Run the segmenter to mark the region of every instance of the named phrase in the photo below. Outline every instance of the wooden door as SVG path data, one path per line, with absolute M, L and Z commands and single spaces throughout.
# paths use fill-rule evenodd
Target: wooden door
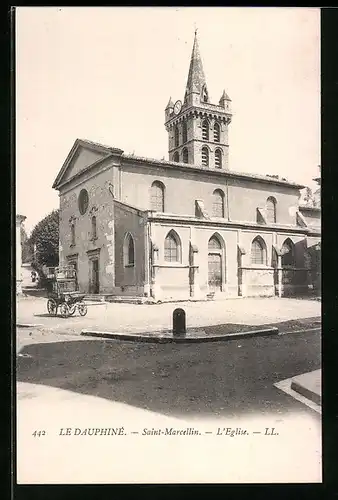
M 222 261 L 220 253 L 208 253 L 208 283 L 210 292 L 214 292 L 221 291 L 222 287 Z
M 97 294 L 99 293 L 100 286 L 99 281 L 99 263 L 98 259 L 94 259 L 93 261 L 92 259 L 92 293 Z

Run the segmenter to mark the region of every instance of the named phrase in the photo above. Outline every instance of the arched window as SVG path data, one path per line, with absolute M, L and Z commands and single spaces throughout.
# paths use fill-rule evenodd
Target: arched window
M 222 190 L 218 189 L 216 189 L 213 193 L 212 217 L 224 217 L 224 194 Z
M 208 167 L 209 165 L 209 151 L 207 147 L 203 147 L 202 150 L 202 165 Z
M 75 223 L 73 222 L 70 227 L 71 229 L 71 246 L 75 246 Z
M 154 181 L 151 187 L 151 210 L 159 212 L 164 212 L 164 186 L 161 182 L 157 181 Z
M 91 227 L 92 239 L 97 239 L 97 223 L 96 216 L 92 216 L 91 223 Z
M 214 128 L 214 142 L 220 142 L 220 125 L 216 122 L 215 121 Z
M 203 120 L 202 125 L 202 140 L 209 140 L 209 124 L 207 120 Z
M 173 161 L 175 162 L 179 162 L 179 153 L 177 152 L 175 152 L 173 157 Z
M 266 211 L 267 219 L 267 223 L 276 223 L 276 202 L 275 198 L 271 197 L 270 196 L 267 200 L 266 205 Z
M 164 248 L 164 260 L 170 262 L 180 262 L 181 260 L 181 246 L 179 237 L 175 231 L 171 230 L 168 234 L 165 239 Z
M 282 267 L 289 266 L 295 266 L 295 257 L 294 244 L 289 238 L 285 240 L 283 244 L 281 254 L 282 252 Z
M 132 267 L 134 266 L 135 257 L 134 242 L 132 235 L 128 232 L 125 237 L 124 244 L 124 266 L 127 267 L 127 266 Z
M 186 121 L 184 121 L 182 127 L 182 135 L 183 143 L 187 142 L 187 125 Z
M 266 246 L 264 240 L 260 237 L 256 237 L 253 241 L 251 247 L 251 263 L 253 264 L 266 265 L 267 263 L 267 257 Z
M 175 147 L 178 147 L 179 145 L 179 131 L 177 126 L 175 126 L 174 131 L 174 135 Z
M 209 239 L 208 246 L 208 250 L 221 250 L 222 247 L 218 237 L 215 235 L 214 235 Z
M 220 149 L 217 149 L 215 152 L 215 167 L 218 168 L 222 168 L 222 153 Z
M 182 153 L 183 157 L 183 161 L 184 163 L 188 163 L 188 149 L 186 148 L 184 148 Z

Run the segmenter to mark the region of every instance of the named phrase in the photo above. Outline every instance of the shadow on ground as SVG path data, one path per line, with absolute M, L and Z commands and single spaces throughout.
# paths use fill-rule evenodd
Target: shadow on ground
M 131 341 L 105 340 L 86 340 L 31 344 L 23 347 L 17 360 L 17 381 L 46 385 L 104 398 L 176 417 L 213 416 L 230 416 L 244 414 L 298 412 L 309 411 L 304 406 L 273 386 L 274 382 L 320 368 L 320 335 L 317 331 L 280 336 L 251 338 L 224 342 L 189 344 L 153 344 Z

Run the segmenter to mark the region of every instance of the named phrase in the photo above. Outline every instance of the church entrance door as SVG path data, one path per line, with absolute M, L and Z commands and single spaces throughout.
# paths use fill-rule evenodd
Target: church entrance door
M 222 268 L 221 253 L 208 253 L 208 279 L 209 291 L 214 292 L 221 291 L 222 287 Z
M 98 294 L 99 292 L 100 285 L 99 284 L 99 260 L 97 259 L 93 259 L 92 262 L 92 293 L 94 294 Z

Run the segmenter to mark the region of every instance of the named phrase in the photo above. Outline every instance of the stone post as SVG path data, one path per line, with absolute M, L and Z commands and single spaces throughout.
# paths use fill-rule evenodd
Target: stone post
M 186 332 L 186 314 L 184 310 L 180 308 L 178 308 L 174 310 L 173 315 L 173 336 L 185 336 Z
M 16 294 L 18 295 L 22 294 L 22 275 L 21 271 L 22 263 L 22 253 L 21 236 L 21 232 L 22 224 L 26 218 L 25 216 L 17 214 L 16 217 Z

